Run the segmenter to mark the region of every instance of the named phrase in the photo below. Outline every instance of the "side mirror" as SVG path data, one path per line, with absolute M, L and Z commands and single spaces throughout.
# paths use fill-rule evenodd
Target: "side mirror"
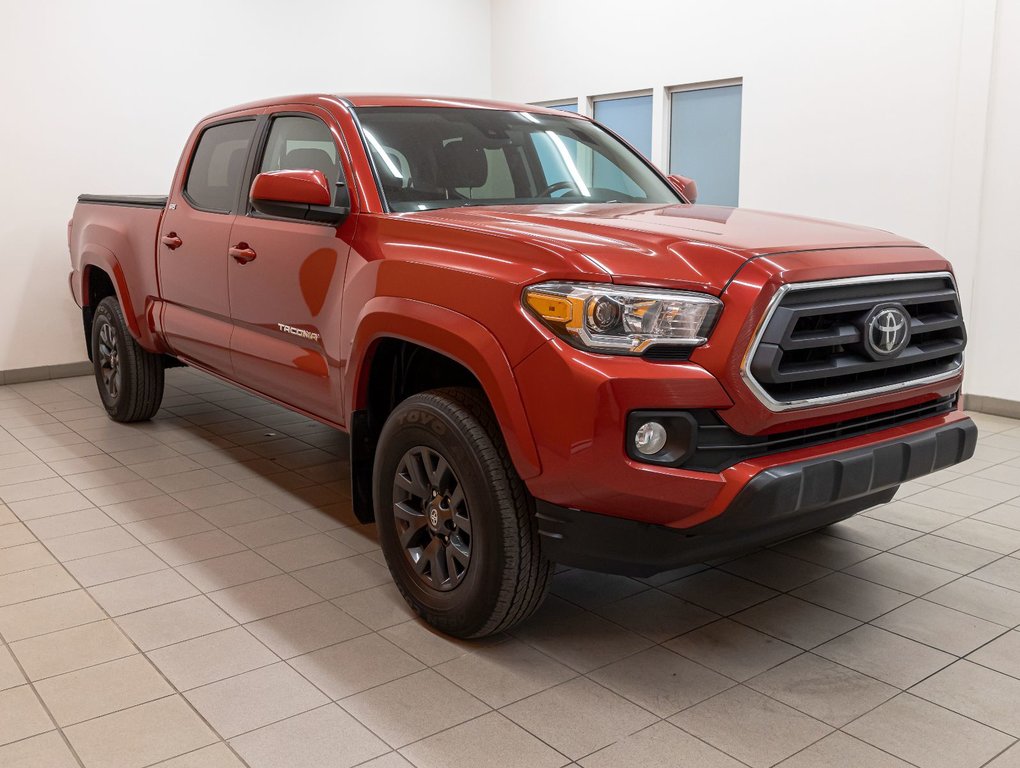
M 256 176 L 251 187 L 250 198 L 253 208 L 262 214 L 328 224 L 338 224 L 349 214 L 349 207 L 332 206 L 332 196 L 325 176 L 320 170 L 300 169 L 268 172 L 261 173 Z
M 689 202 L 693 204 L 697 201 L 698 192 L 696 181 L 690 178 L 674 174 L 667 177 L 671 185 Z

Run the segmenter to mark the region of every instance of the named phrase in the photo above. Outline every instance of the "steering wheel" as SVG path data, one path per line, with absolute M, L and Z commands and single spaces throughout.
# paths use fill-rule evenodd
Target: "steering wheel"
M 577 187 L 574 182 L 567 180 L 563 180 L 549 185 L 544 189 L 538 193 L 537 197 L 550 197 L 556 192 L 563 190 L 571 189 L 580 194 L 580 191 Z

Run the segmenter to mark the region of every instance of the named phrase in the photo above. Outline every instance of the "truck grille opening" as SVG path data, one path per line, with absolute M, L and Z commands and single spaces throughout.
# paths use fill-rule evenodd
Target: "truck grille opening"
M 807 405 L 814 401 L 836 401 L 952 375 L 961 367 L 966 335 L 956 287 L 948 272 L 913 276 L 903 275 L 799 285 L 791 284 L 780 298 L 753 345 L 745 372 L 760 399 L 780 406 Z M 872 342 L 881 335 L 870 322 L 876 313 L 890 307 L 902 314 L 909 330 L 902 347 L 886 357 L 881 355 L 882 347 Z

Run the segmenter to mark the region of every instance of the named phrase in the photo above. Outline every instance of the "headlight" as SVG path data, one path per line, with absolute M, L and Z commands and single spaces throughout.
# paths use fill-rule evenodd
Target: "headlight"
M 640 354 L 653 346 L 697 346 L 704 343 L 721 310 L 722 302 L 713 296 L 690 292 L 599 284 L 560 282 L 550 282 L 531 286 L 525 289 L 523 297 L 525 305 L 557 335 L 576 346 L 594 351 L 621 354 Z

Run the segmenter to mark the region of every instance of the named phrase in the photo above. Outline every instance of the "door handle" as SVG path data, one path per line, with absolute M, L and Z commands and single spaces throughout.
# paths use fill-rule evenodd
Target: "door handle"
M 236 261 L 241 264 L 245 264 L 254 260 L 257 256 L 256 252 L 243 242 L 231 247 L 228 250 L 229 255 Z
M 181 239 L 174 231 L 165 235 L 161 239 L 162 244 L 171 250 L 174 250 L 182 245 L 183 241 Z

